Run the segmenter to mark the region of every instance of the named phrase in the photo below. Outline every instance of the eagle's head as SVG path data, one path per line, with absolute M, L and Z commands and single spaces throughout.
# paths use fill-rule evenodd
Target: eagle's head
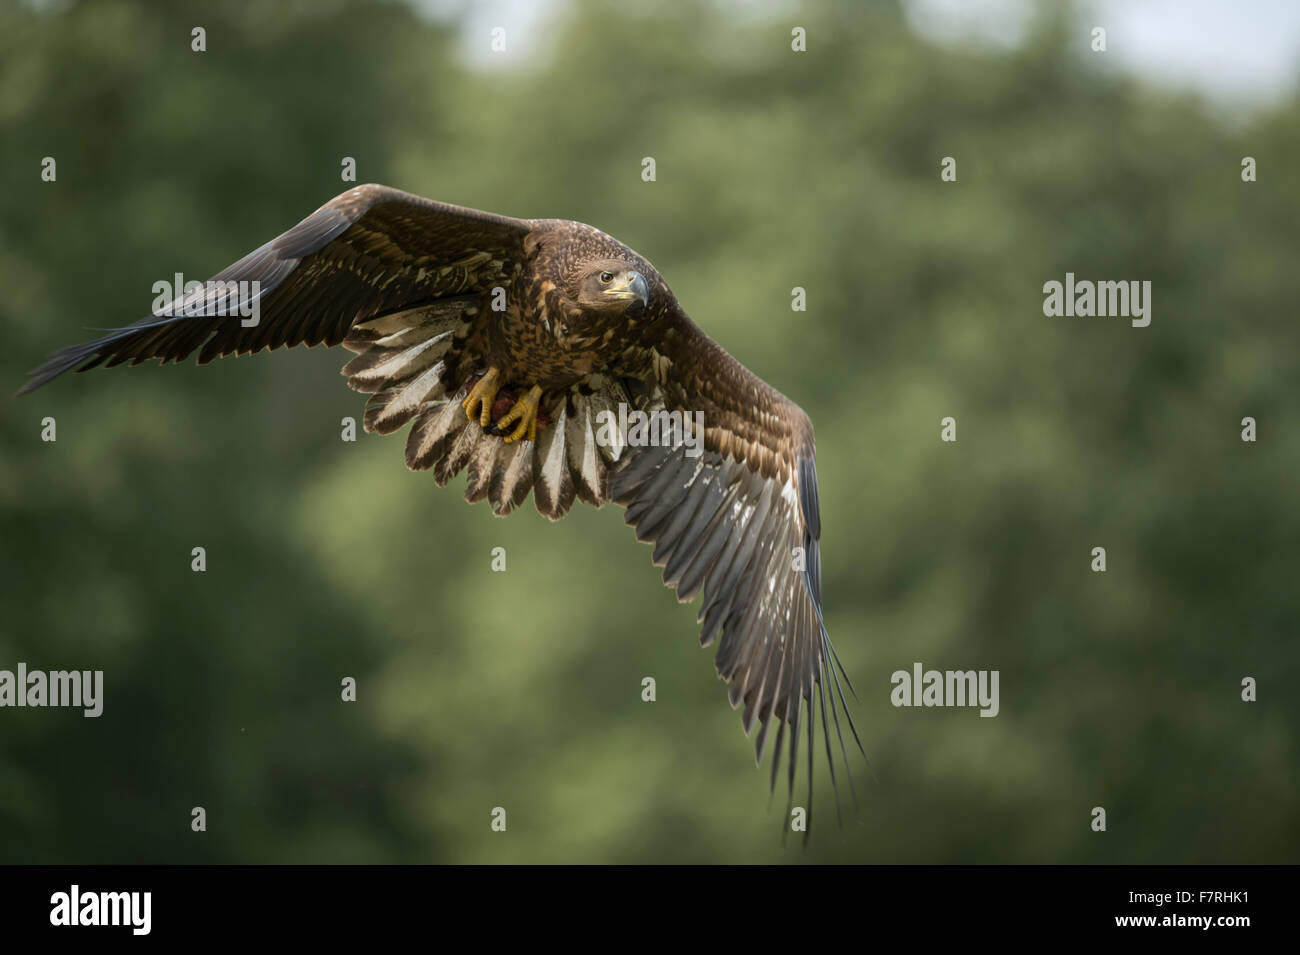
M 548 276 L 563 300 L 571 322 L 575 320 L 590 333 L 626 318 L 635 319 L 651 308 L 663 283 L 651 264 L 626 246 L 599 230 L 585 224 L 564 220 L 547 220 L 529 238 L 525 248 L 534 255 L 538 274 Z
M 573 298 L 583 311 L 621 315 L 638 306 L 643 309 L 649 305 L 650 287 L 647 277 L 634 265 L 618 259 L 601 259 L 596 261 L 583 263 L 573 282 Z

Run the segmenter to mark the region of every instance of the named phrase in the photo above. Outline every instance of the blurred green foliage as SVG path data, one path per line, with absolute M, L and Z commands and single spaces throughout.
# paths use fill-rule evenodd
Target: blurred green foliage
M 834 828 L 821 767 L 811 847 L 781 838 L 783 794 L 772 803 L 687 608 L 676 604 L 613 507 L 548 524 L 530 506 L 504 522 L 402 467 L 402 438 L 338 437 L 362 403 L 336 375 L 345 353 L 307 350 L 195 366 L 94 371 L 2 405 L 0 667 L 103 668 L 106 712 L 0 709 L 0 862 L 1296 861 L 1300 428 L 1296 385 L 1300 119 L 1295 103 L 1231 127 L 1193 102 L 1098 70 L 1070 13 L 1047 3 L 1022 49 L 998 54 L 929 47 L 909 33 L 893 3 L 807 5 L 786 16 L 738 15 L 734 5 L 577 2 L 543 25 L 545 55 L 516 69 L 480 69 L 460 55 L 456 27 L 395 4 L 196 4 L 107 0 L 0 9 L 0 323 L 7 341 L 0 365 L 11 388 L 51 350 L 146 314 L 155 280 L 210 275 L 341 191 L 340 158 L 355 156 L 361 179 L 507 214 L 587 220 L 651 257 L 698 323 L 749 367 L 802 405 L 818 427 L 827 623 L 862 700 L 854 709 L 876 777 L 857 766 L 862 810 Z M 1000 670 L 1002 713 L 891 707 L 889 675 L 912 665 Z M 1081 278 L 1152 280 L 1153 323 L 1043 317 L 1041 285 L 1070 270 Z M 808 53 L 790 52 L 791 25 L 808 28 Z M 358 679 L 359 702 L 339 702 L 341 677 Z M 1089 572 L 1092 547 L 1107 547 L 1109 572 Z M 943 416 L 958 419 L 958 443 L 938 441 Z M 1242 677 L 1259 680 L 1259 703 L 1240 702 Z M 958 183 L 940 182 L 941 157 L 958 159 Z M 790 312 L 791 287 L 808 288 L 808 312 Z M 489 831 L 493 806 L 508 808 L 508 833 Z M 190 807 L 207 808 L 208 832 L 190 832 Z M 1242 156 L 1257 157 L 1259 182 L 1240 181 Z M 39 181 L 41 157 L 57 158 L 57 183 Z M 1089 811 L 1106 806 L 1109 832 L 1091 832 Z M 193 546 L 207 547 L 208 572 L 190 572 Z M 190 52 L 192 26 L 206 27 L 208 52 Z M 641 182 L 641 157 L 656 157 L 658 182 Z M 42 417 L 57 418 L 57 443 L 39 440 Z M 1240 441 L 1245 415 L 1258 419 L 1258 443 Z M 488 571 L 496 546 L 509 554 L 505 575 Z M 645 675 L 657 678 L 658 702 L 639 699 Z

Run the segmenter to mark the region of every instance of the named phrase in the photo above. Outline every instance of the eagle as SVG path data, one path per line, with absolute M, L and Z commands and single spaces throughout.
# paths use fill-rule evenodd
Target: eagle
M 466 497 L 505 517 L 532 495 L 539 513 L 558 521 L 578 499 L 593 506 L 616 502 L 682 603 L 703 595 L 697 617 L 701 646 L 717 645 L 715 667 L 754 742 L 756 765 L 773 736 L 769 789 L 774 794 L 787 737 L 787 810 L 792 806 L 801 735 L 806 734 L 808 819 L 811 815 L 816 736 L 821 735 L 840 819 L 835 748 L 853 790 L 844 727 L 866 757 L 843 690 L 854 691 L 828 636 L 822 613 L 819 510 L 813 426 L 800 407 L 741 365 L 694 324 L 651 262 L 604 232 L 574 220 L 513 218 L 431 200 L 372 183 L 344 192 L 279 236 L 135 322 L 89 342 L 62 349 L 33 371 L 18 394 L 30 392 L 70 369 L 184 360 L 198 349 L 198 363 L 288 346 L 342 345 L 356 355 L 342 369 L 350 387 L 367 395 L 363 427 L 384 435 L 411 423 L 404 452 L 408 469 L 430 471 L 440 487 L 466 471 Z

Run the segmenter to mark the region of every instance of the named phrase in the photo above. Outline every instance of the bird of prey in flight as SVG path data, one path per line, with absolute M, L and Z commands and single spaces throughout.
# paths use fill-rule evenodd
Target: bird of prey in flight
M 61 350 L 31 374 L 20 395 L 67 371 L 153 360 L 180 362 L 198 349 L 198 363 L 292 345 L 343 345 L 357 354 L 343 369 L 351 388 L 368 394 L 363 427 L 385 435 L 411 422 L 404 458 L 412 470 L 430 470 L 440 486 L 466 470 L 468 501 L 488 500 L 496 515 L 506 515 L 532 493 L 539 512 L 559 520 L 577 498 L 592 505 L 617 502 L 640 540 L 654 544 L 653 561 L 683 603 L 703 594 L 698 616 L 701 645 L 718 644 L 715 665 L 748 736 L 757 724 L 754 752 L 759 763 L 774 728 L 770 786 L 774 789 L 787 736 L 790 803 L 802 733 L 805 729 L 810 811 L 817 710 L 831 778 L 835 782 L 835 747 L 849 769 L 841 716 L 861 750 L 841 684 L 851 687 L 829 639 L 821 613 L 820 523 L 812 425 L 802 410 L 735 360 L 691 321 L 662 277 L 645 258 L 594 227 L 568 220 L 523 220 L 445 204 L 379 185 L 362 185 L 336 197 L 296 225 L 212 278 L 218 299 L 198 289 L 154 314 L 90 342 Z M 657 442 L 635 441 L 608 424 L 621 409 L 667 422 Z M 256 324 L 239 317 L 255 304 Z

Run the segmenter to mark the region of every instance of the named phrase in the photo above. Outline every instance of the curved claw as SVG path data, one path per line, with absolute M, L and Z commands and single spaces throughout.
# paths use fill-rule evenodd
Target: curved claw
M 493 365 L 474 386 L 462 403 L 463 407 L 468 418 L 473 421 L 476 416 L 475 408 L 481 406 L 478 416 L 480 426 L 485 428 L 490 424 L 493 405 L 500 388 L 499 379 L 501 372 Z
M 504 433 L 508 424 L 513 421 L 518 421 L 517 426 L 504 438 L 505 444 L 524 439 L 530 441 L 536 441 L 538 418 L 538 409 L 542 391 L 539 386 L 533 385 L 528 392 L 513 405 L 509 411 L 496 422 L 497 432 Z

